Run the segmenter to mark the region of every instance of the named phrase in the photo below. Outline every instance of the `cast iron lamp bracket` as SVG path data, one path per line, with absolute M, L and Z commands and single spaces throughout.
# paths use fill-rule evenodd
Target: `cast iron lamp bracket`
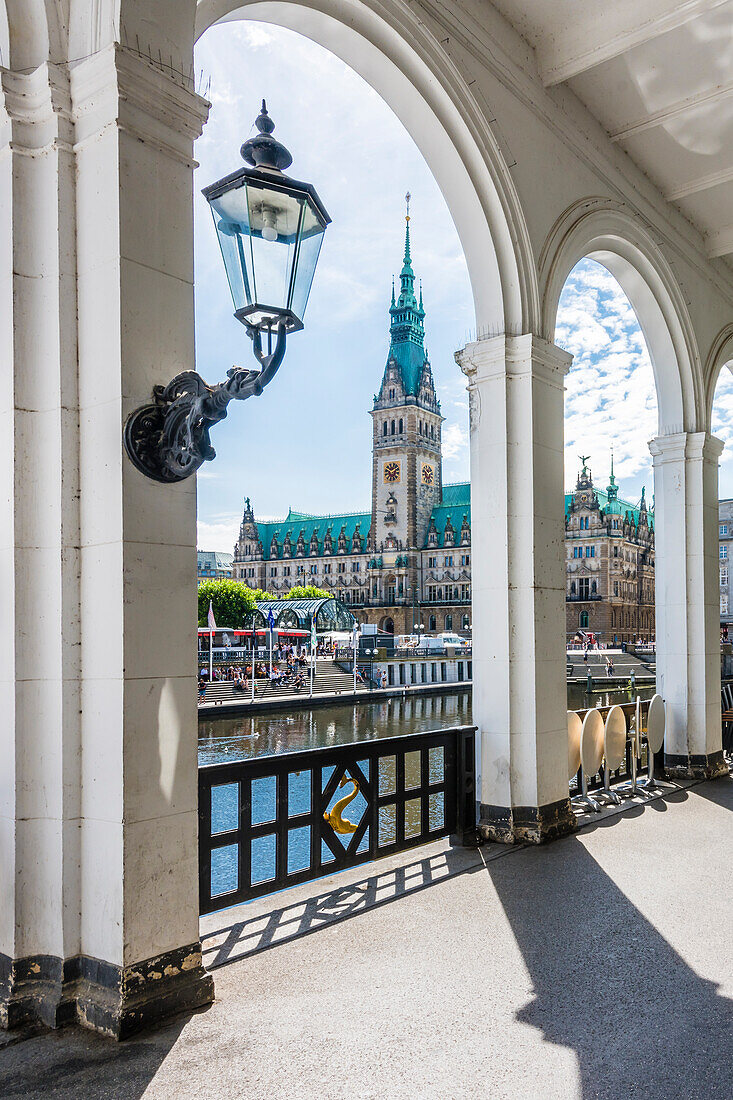
M 260 370 L 235 367 L 228 371 L 226 381 L 210 387 L 196 371 L 183 371 L 165 386 L 153 387 L 153 402 L 138 408 L 128 417 L 124 432 L 124 444 L 127 455 L 136 467 L 149 478 L 166 484 L 184 480 L 197 471 L 204 462 L 214 459 L 216 453 L 210 442 L 210 428 L 226 417 L 229 402 L 259 395 L 275 375 L 284 357 L 286 344 L 286 326 L 278 324 L 274 349 L 272 345 L 272 328 L 267 329 L 268 351 L 262 352 L 262 331 L 252 329 L 253 351 L 261 366 Z

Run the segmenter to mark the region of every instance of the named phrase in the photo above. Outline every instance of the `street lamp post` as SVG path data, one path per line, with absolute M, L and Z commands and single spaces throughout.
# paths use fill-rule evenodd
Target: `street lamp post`
M 355 695 L 357 691 L 357 670 L 358 648 L 358 643 L 359 635 L 358 624 L 355 624 L 352 633 L 352 653 L 353 675 L 353 691 Z
M 130 460 L 147 477 L 166 484 L 183 480 L 216 455 L 209 438 L 210 428 L 227 416 L 228 402 L 260 395 L 275 375 L 284 357 L 287 334 L 300 330 L 325 230 L 331 220 L 313 186 L 283 174 L 293 161 L 290 152 L 271 135 L 274 127 L 264 100 L 256 124 L 258 134 L 241 145 L 241 155 L 247 165 L 206 188 L 202 191 L 211 208 L 237 318 L 246 327 L 260 369 L 232 367 L 226 381 L 210 387 L 195 371 L 183 371 L 165 386 L 154 386 L 151 403 L 138 408 L 129 417 L 124 428 L 124 446 Z
M 373 682 L 373 657 L 377 651 L 373 648 L 366 648 L 364 651 L 365 655 L 369 658 L 369 691 L 372 692 Z

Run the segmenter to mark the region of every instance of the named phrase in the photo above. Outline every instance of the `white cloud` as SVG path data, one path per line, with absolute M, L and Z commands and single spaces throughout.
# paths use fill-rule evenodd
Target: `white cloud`
M 198 520 L 197 545 L 200 550 L 231 553 L 238 536 L 241 517 L 234 515 L 226 518 L 222 517 L 216 521 L 208 522 L 202 518 Z
M 442 437 L 442 448 L 443 458 L 448 461 L 458 458 L 468 447 L 468 434 L 465 428 L 458 424 L 450 424 L 443 430 Z
M 573 487 L 579 466 L 578 454 L 590 455 L 590 463 L 597 484 L 605 485 L 610 466 L 610 452 L 613 447 L 615 471 L 623 493 L 633 498 L 640 494 L 641 483 L 651 487 L 653 481 L 648 442 L 657 432 L 656 389 L 649 355 L 632 306 L 617 282 L 599 263 L 585 259 L 571 272 L 560 299 L 555 341 L 574 354 L 573 364 L 566 380 L 565 417 L 565 459 L 566 487 Z

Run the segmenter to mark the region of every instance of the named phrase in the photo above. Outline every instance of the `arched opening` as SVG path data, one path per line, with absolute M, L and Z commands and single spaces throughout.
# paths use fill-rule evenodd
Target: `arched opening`
M 571 270 L 559 301 L 556 341 L 575 356 L 565 386 L 565 455 L 566 477 L 565 514 L 566 636 L 570 645 L 582 610 L 599 643 L 611 647 L 643 639 L 648 614 L 654 605 L 654 543 L 653 476 L 648 441 L 655 435 L 658 417 L 654 379 L 644 338 L 630 301 L 606 267 L 586 258 Z M 617 616 L 630 626 L 620 635 L 614 628 Z
M 520 205 L 504 174 L 504 160 L 493 133 L 473 103 L 470 91 L 445 71 L 437 81 L 429 61 L 431 43 L 416 14 L 406 13 L 402 33 L 362 2 L 350 5 L 347 14 L 338 0 L 327 0 L 318 9 L 281 0 L 261 0 L 239 5 L 235 0 L 199 0 L 196 6 L 196 39 L 217 22 L 245 19 L 287 27 L 325 47 L 352 68 L 378 92 L 404 124 L 421 151 L 445 197 L 463 246 L 472 286 L 478 331 L 530 331 L 537 307 L 534 268 Z
M 733 676 L 733 658 L 728 648 L 733 637 L 733 604 L 730 573 L 733 555 L 733 324 L 718 337 L 714 343 L 708 367 L 708 392 L 711 432 L 726 445 L 721 457 L 719 479 L 718 528 L 718 580 L 721 641 L 723 645 L 721 668 L 723 676 L 727 678 Z
M 710 525 L 695 524 L 693 517 L 717 506 L 717 461 L 720 445 L 706 430 L 700 354 L 684 296 L 663 253 L 639 221 L 610 200 L 592 199 L 574 205 L 557 224 L 544 249 L 540 261 L 543 290 L 543 322 L 548 338 L 553 338 L 560 292 L 571 269 L 584 257 L 597 261 L 613 275 L 630 301 L 644 337 L 654 377 L 658 411 L 657 435 L 648 443 L 653 457 L 655 517 L 654 527 L 656 686 L 666 703 L 665 757 L 667 765 L 689 775 L 694 755 L 715 769 L 720 755 L 719 695 L 715 685 L 719 666 L 717 625 L 710 600 L 712 546 Z M 630 560 L 622 561 L 619 589 L 630 595 Z M 632 631 L 631 614 L 621 611 L 616 619 L 622 629 Z M 684 655 L 702 649 L 705 658 L 693 666 Z M 653 549 L 646 547 L 648 565 Z

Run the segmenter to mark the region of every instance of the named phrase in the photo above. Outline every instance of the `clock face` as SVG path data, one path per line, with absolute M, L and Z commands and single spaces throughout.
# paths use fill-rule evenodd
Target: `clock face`
M 400 482 L 400 462 L 392 461 L 386 463 L 384 467 L 384 483 L 393 484 Z
M 425 485 L 432 485 L 434 482 L 434 471 L 432 466 L 428 464 L 423 464 L 421 474 L 422 483 Z

